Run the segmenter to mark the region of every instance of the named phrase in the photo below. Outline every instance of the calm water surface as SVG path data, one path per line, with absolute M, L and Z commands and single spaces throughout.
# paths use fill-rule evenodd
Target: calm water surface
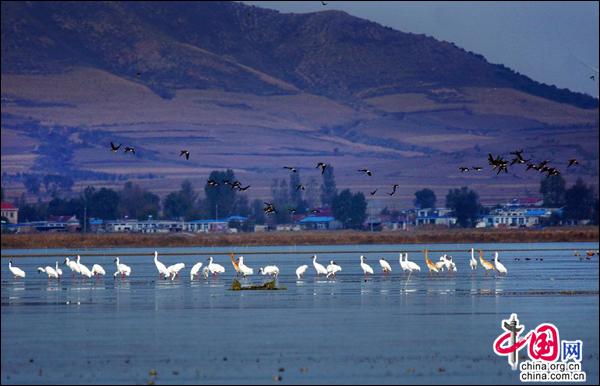
M 506 277 L 485 276 L 481 269 L 473 275 L 468 267 L 468 245 L 437 244 L 432 249 L 462 250 L 452 254 L 458 265 L 458 273 L 429 276 L 425 272 L 408 278 L 399 268 L 397 251 L 423 249 L 423 245 L 390 245 L 232 248 L 159 248 L 160 258 L 167 265 L 183 261 L 187 266 L 177 280 L 159 280 L 152 258 L 153 248 L 73 250 L 3 250 L 1 269 L 1 341 L 2 383 L 233 383 L 519 383 L 518 372 L 511 371 L 505 359 L 494 355 L 492 342 L 501 333 L 500 322 L 516 312 L 528 331 L 543 322 L 553 322 L 560 330 L 561 339 L 583 340 L 583 367 L 589 383 L 598 384 L 599 275 L 598 256 L 587 262 L 573 256 L 573 250 L 598 249 L 598 243 L 548 243 L 540 244 L 479 244 L 476 249 L 520 249 L 499 254 L 509 272 Z M 227 271 L 222 277 L 189 281 L 189 270 L 196 261 L 205 262 L 210 253 L 233 251 L 245 253 L 245 263 L 255 269 L 266 264 L 277 264 L 282 272 L 278 282 L 288 288 L 286 292 L 229 291 L 234 271 L 227 256 L 214 255 Z M 73 279 L 67 267 L 63 265 L 64 277 L 58 282 L 36 272 L 38 266 L 52 265 L 78 252 L 102 254 L 81 258 L 86 265 L 101 264 L 107 271 L 106 279 Z M 339 250 L 351 253 L 319 254 L 321 264 L 333 258 L 344 268 L 336 279 L 315 278 L 309 255 L 324 250 Z M 43 252 L 50 257 L 14 257 L 13 263 L 26 271 L 26 279 L 13 280 L 6 257 Z M 131 277 L 114 279 L 114 255 L 133 268 Z M 364 281 L 358 255 L 364 254 L 377 274 Z M 383 256 L 392 264 L 393 272 L 388 276 L 382 275 L 377 259 Z M 294 269 L 301 264 L 310 265 L 304 280 L 296 280 Z M 422 253 L 412 253 L 409 258 L 425 268 Z M 255 251 L 292 252 L 296 254 L 251 254 Z M 245 282 L 261 283 L 263 278 L 255 275 Z M 385 253 L 368 253 L 369 249 L 389 251 Z M 440 252 L 429 255 L 436 261 Z M 198 255 L 176 255 L 184 252 Z

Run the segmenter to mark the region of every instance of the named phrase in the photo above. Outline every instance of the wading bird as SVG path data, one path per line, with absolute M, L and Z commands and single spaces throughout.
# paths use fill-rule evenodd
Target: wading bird
M 474 248 L 471 248 L 470 251 L 471 255 L 469 263 L 471 270 L 476 270 L 477 266 L 477 261 L 474 257 Z
M 171 277 L 171 280 L 174 280 L 178 275 L 181 270 L 185 268 L 185 264 L 183 263 L 178 263 L 171 265 L 166 269 L 168 270 Z
M 495 269 L 501 274 L 507 274 L 507 270 L 505 266 L 499 261 L 498 257 L 498 253 L 496 250 L 495 255 L 494 261 Z
M 71 260 L 67 257 L 66 256 L 64 263 L 65 264 L 69 267 L 73 274 L 73 278 L 75 275 L 75 273 L 80 274 L 80 271 L 79 266 L 76 261 L 72 260 Z
M 93 276 L 105 276 L 106 274 L 105 269 L 104 271 L 103 267 L 98 264 L 94 264 L 92 267 L 91 272 Z
M 208 269 L 209 272 L 213 275 L 215 275 L 220 274 L 225 272 L 225 268 L 221 265 L 213 262 L 213 258 L 211 255 L 208 260 L 209 264 L 207 265 Z
M 317 262 L 317 255 L 313 255 L 311 258 L 313 262 L 313 266 L 316 272 L 317 276 L 323 275 L 327 275 L 328 273 L 327 269 L 321 264 Z
M 38 267 L 38 273 L 39 273 L 43 272 L 47 274 L 48 278 L 59 278 L 59 276 L 55 269 L 49 266 L 47 266 L 43 268 L 42 267 Z
M 479 251 L 479 259 L 482 266 L 485 270 L 486 273 L 491 270 L 493 271 L 494 269 L 494 265 L 490 262 L 484 259 L 483 257 L 483 253 L 480 249 Z
M 92 273 L 90 269 L 86 266 L 80 262 L 81 258 L 80 255 L 77 255 L 77 263 L 79 267 L 80 272 L 82 275 L 87 277 L 90 278 L 92 277 Z
M 164 264 L 158 260 L 158 253 L 156 250 L 154 253 L 154 262 L 157 269 L 159 273 L 159 277 L 166 279 L 170 276 L 170 272 Z
M 259 268 L 259 273 L 263 275 L 266 275 L 271 276 L 277 278 L 279 274 L 279 269 L 277 266 L 273 265 L 269 266 L 267 266 L 263 268 L 264 267 Z
M 254 272 L 252 268 L 249 267 L 244 264 L 244 258 L 245 257 L 241 256 L 239 258 L 239 272 L 245 277 L 249 275 L 253 275 Z
M 329 265 L 327 267 L 327 278 L 336 276 L 337 272 L 342 271 L 342 268 L 333 260 L 331 260 Z
M 374 273 L 373 268 L 364 262 L 367 260 L 362 254 L 360 257 L 360 263 L 361 269 L 362 269 L 365 276 L 369 276 L 367 275 L 369 274 L 373 275 Z
M 25 272 L 21 269 L 12 265 L 12 261 L 10 259 L 9 261 L 9 268 L 10 272 L 14 275 L 15 278 L 23 278 L 26 276 Z
M 202 262 L 197 262 L 199 263 L 194 264 L 191 269 L 190 272 L 190 280 L 194 280 L 195 277 L 198 276 L 198 275 L 203 264 Z
M 131 272 L 131 267 L 125 264 L 121 263 L 119 257 L 116 257 L 114 261 L 115 262 L 117 271 L 112 275 L 116 277 L 119 273 L 122 277 L 130 276 Z
M 438 273 L 439 271 L 435 264 L 434 264 L 428 256 L 428 251 L 429 250 L 425 249 L 425 261 L 427 266 L 429 270 L 429 273 L 434 272 Z
M 308 269 L 308 265 L 302 265 L 298 267 L 295 272 L 297 277 L 297 279 L 301 279 L 307 270 Z
M 386 259 L 382 257 L 382 258 L 379 259 L 379 263 L 381 267 L 384 274 L 387 274 L 393 271 L 390 265 L 386 260 Z

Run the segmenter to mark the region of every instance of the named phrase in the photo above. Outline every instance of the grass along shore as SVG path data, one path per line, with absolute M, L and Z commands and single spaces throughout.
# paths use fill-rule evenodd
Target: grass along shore
M 407 231 L 391 231 L 379 232 L 357 231 L 312 231 L 290 232 L 270 232 L 227 234 L 151 234 L 124 233 L 120 234 L 79 234 L 57 233 L 15 234 L 1 234 L 1 249 L 8 249 L 123 247 L 168 247 L 201 246 L 209 247 L 222 246 L 328 245 L 357 244 L 419 244 L 452 243 L 482 243 L 555 242 L 597 242 L 599 238 L 599 229 L 596 225 L 586 227 L 563 227 L 540 229 L 421 229 Z

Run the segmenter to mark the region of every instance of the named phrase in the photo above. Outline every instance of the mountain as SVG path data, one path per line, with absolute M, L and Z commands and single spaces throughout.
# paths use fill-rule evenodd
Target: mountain
M 231 2 L 2 2 L 2 170 L 8 193 L 16 194 L 23 189 L 22 173 L 67 174 L 75 178 L 78 187 L 88 184 L 118 186 L 125 179 L 134 179 L 164 195 L 186 177 L 199 188 L 212 168 L 233 167 L 238 175 L 253 184 L 252 196 L 268 196 L 272 177 L 286 177 L 280 168 L 283 163 L 299 165 L 303 176 L 321 178 L 313 170 L 317 160 L 334 164 L 339 186 L 362 190 L 401 183 L 400 198 L 383 203 L 409 205 L 415 189 L 432 186 L 441 199 L 449 187 L 468 185 L 481 191 L 482 198 L 492 201 L 517 195 L 536 194 L 540 176 L 518 172 L 499 177 L 490 172 L 462 175 L 457 166 L 485 165 L 487 152 L 508 152 L 520 147 L 536 158 L 552 158 L 558 167 L 573 155 L 583 160 L 581 168 L 567 174 L 567 180 L 580 177 L 595 183 L 598 177 L 598 99 L 539 83 L 448 42 L 441 42 L 427 36 L 400 32 L 335 10 L 292 15 Z M 109 141 L 133 144 L 139 149 L 135 158 L 107 152 Z M 355 170 L 366 165 L 376 173 L 368 182 Z M 188 163 L 178 158 L 178 152 L 185 147 L 193 153 Z

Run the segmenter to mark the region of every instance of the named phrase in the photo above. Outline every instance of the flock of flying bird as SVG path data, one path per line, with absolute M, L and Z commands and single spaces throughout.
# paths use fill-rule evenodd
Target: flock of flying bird
M 560 175 L 561 171 L 557 168 L 549 165 L 550 160 L 543 160 L 537 163 L 531 161 L 533 159 L 526 159 L 523 154 L 523 149 L 510 152 L 514 157 L 510 160 L 505 158 L 501 155 L 494 156 L 490 153 L 488 156 L 488 162 L 492 169 L 499 174 L 503 171 L 507 174 L 509 166 L 518 165 L 526 165 L 526 170 L 534 170 L 542 173 L 546 173 L 547 177 Z M 215 188 L 221 185 L 228 185 L 232 190 L 245 191 L 252 187 L 249 185 L 245 186 L 239 181 L 231 181 L 227 179 L 220 181 L 213 179 L 208 179 L 207 183 L 209 187 Z M 278 212 L 273 203 L 265 202 L 263 210 L 265 214 L 270 215 Z M 470 167 L 462 166 L 458 169 L 463 173 L 471 171 L 481 172 L 484 168 L 480 166 L 476 166 Z M 323 162 L 318 162 L 314 168 L 320 169 L 322 176 L 330 165 Z M 579 165 L 579 161 L 574 158 L 568 160 L 567 168 L 573 167 Z M 356 171 L 362 173 L 369 177 L 373 176 L 373 172 L 367 168 L 363 168 Z M 190 156 L 190 151 L 183 148 L 180 152 L 180 157 L 184 156 L 188 161 Z M 393 183 L 391 192 L 386 194 L 393 197 L 400 185 Z M 116 152 L 121 148 L 122 144 L 116 145 L 112 141 L 110 144 L 112 152 Z M 282 166 L 291 173 L 297 173 L 298 169 L 293 166 Z M 135 154 L 135 147 L 126 146 L 125 152 Z M 305 191 L 306 187 L 302 184 L 297 184 L 296 191 Z M 296 213 L 297 208 L 287 208 L 288 212 L 292 214 Z M 312 209 L 311 214 L 319 214 L 319 209 Z M 369 192 L 372 197 L 377 193 L 378 189 Z
M 557 168 L 548 165 L 550 161 L 548 160 L 544 160 L 537 163 L 532 162 L 532 159 L 527 159 L 523 156 L 524 150 L 520 149 L 509 153 L 514 156 L 510 161 L 499 155 L 495 157 L 490 153 L 488 156 L 488 164 L 499 174 L 503 171 L 508 174 L 508 167 L 516 164 L 519 165 L 526 165 L 526 171 L 533 170 L 543 173 L 547 173 L 547 177 L 560 175 L 561 171 Z M 458 168 L 463 173 L 471 170 L 479 172 L 483 169 L 481 166 L 475 166 L 470 168 L 468 167 L 462 166 Z M 567 168 L 574 166 L 579 165 L 579 161 L 574 158 L 568 160 Z
M 64 263 L 71 271 L 74 277 L 77 274 L 88 278 L 105 276 L 106 272 L 103 267 L 98 264 L 94 264 L 91 269 L 81 262 L 81 257 L 78 255 L 75 261 L 65 257 Z M 203 267 L 203 262 L 198 262 L 192 266 L 190 273 L 190 280 L 197 278 L 201 275 L 205 278 L 225 273 L 225 267 L 215 262 L 212 256 L 207 259 L 208 263 Z M 457 266 L 452 257 L 444 254 L 435 262 L 430 259 L 427 248 L 424 252 L 425 256 L 425 263 L 429 273 L 449 272 L 457 272 Z M 174 280 L 185 267 L 185 263 L 178 263 L 167 266 L 157 258 L 159 252 L 155 251 L 153 260 L 160 278 Z M 328 278 L 335 278 L 337 273 L 342 271 L 342 267 L 331 259 L 327 267 L 317 262 L 317 254 L 311 257 L 316 276 L 324 275 Z M 495 252 L 493 263 L 485 259 L 480 249 L 479 254 L 479 262 L 487 274 L 490 271 L 496 271 L 500 274 L 507 274 L 507 268 L 499 261 L 498 252 Z M 243 255 L 236 259 L 231 252 L 230 258 L 237 275 L 246 277 L 254 274 L 254 269 L 245 264 Z M 399 265 L 403 272 L 420 272 L 421 268 L 417 263 L 408 260 L 408 253 L 399 253 Z M 37 272 L 47 274 L 48 278 L 60 279 L 63 273 L 57 260 L 54 266 L 38 267 Z M 117 256 L 114 261 L 116 268 L 113 277 L 129 277 L 132 271 L 131 267 L 122 263 Z M 257 270 L 258 274 L 277 278 L 281 272 L 276 265 L 268 265 Z M 374 275 L 374 269 L 366 263 L 366 258 L 361 254 L 360 259 L 360 266 L 365 276 Z M 27 275 L 23 270 L 12 265 L 12 260 L 9 260 L 9 269 L 15 278 L 23 278 Z M 390 263 L 383 257 L 379 259 L 379 264 L 384 275 L 390 274 L 392 270 Z M 478 265 L 473 248 L 471 248 L 469 265 L 472 271 L 476 270 Z M 300 265 L 295 272 L 298 279 L 302 278 L 308 270 L 308 265 Z

